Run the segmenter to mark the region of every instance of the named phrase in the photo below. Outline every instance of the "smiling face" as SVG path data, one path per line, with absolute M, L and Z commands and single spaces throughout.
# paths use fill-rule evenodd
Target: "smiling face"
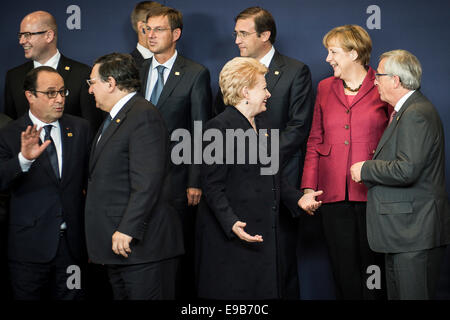
M 351 51 L 346 51 L 341 47 L 339 45 L 336 41 L 330 41 L 328 47 L 328 54 L 326 60 L 332 67 L 334 72 L 334 76 L 341 79 L 345 79 L 349 70 L 350 66 L 356 62 L 354 58 L 355 52 Z
M 56 39 L 54 30 L 45 22 L 51 17 L 48 13 L 36 12 L 28 15 L 23 19 L 20 25 L 20 33 L 24 33 L 28 32 L 32 33 L 46 31 L 45 33 L 30 35 L 27 39 L 25 36 L 21 36 L 18 43 L 23 47 L 25 58 L 44 63 L 56 53 Z
M 252 88 L 248 88 L 247 91 L 246 100 L 248 100 L 248 105 L 252 110 L 253 115 L 256 115 L 267 110 L 266 106 L 267 102 L 271 95 L 267 89 L 266 79 L 263 74 L 258 74 L 256 77 L 256 83 Z
M 30 106 L 30 110 L 34 116 L 35 116 L 40 120 L 46 123 L 51 123 L 59 119 L 63 115 L 65 99 L 59 94 L 54 98 L 49 98 L 45 93 L 26 91 L 25 93 Z M 36 91 L 41 91 L 45 92 L 52 91 L 58 91 L 64 89 L 64 82 L 62 78 L 58 73 L 54 72 L 40 71 L 37 77 L 36 84 Z

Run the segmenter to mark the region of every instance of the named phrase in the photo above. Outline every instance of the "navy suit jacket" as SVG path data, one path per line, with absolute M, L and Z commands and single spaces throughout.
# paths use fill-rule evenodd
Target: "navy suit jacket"
M 97 129 L 105 115 L 104 112 L 96 108 L 94 98 L 89 94 L 86 80 L 90 78 L 90 67 L 86 65 L 68 58 L 62 55 L 57 67 L 57 70 L 64 80 L 65 87 L 69 90 L 69 94 L 65 100 L 65 114 L 69 114 L 81 117 L 89 121 L 93 129 Z M 6 76 L 5 85 L 5 96 L 4 113 L 13 119 L 17 119 L 26 113 L 29 109 L 29 105 L 24 93 L 23 84 L 26 74 L 34 68 L 33 61 L 29 61 L 8 71 Z
M 18 158 L 21 147 L 21 133 L 32 123 L 27 113 L 17 120 L 13 121 L 0 130 L 0 190 L 9 188 L 11 192 L 8 245 L 8 255 L 9 259 L 18 261 L 40 263 L 49 262 L 55 257 L 60 237 L 60 226 L 63 221 L 67 223 L 67 237 L 72 254 L 75 259 L 81 259 L 86 256 L 83 215 L 88 158 L 88 152 L 91 141 L 91 130 L 87 121 L 83 119 L 69 115 L 63 115 L 59 120 L 61 130 L 62 150 L 62 175 L 60 180 L 56 177 L 52 168 L 46 150 L 34 161 L 28 172 L 22 172 Z
M 90 159 L 87 197 L 86 204 L 86 234 L 89 258 L 95 263 L 108 264 L 133 264 L 154 262 L 175 257 L 184 253 L 181 221 L 174 208 L 169 205 L 167 195 L 170 185 L 166 180 L 168 172 L 168 141 L 167 132 L 160 114 L 153 105 L 139 95 L 135 95 L 126 103 L 112 121 L 99 140 L 100 130 L 94 138 Z M 132 251 L 128 258 L 115 255 L 112 249 L 112 236 L 116 230 L 134 238 L 130 246 Z
M 186 129 L 192 134 L 194 133 L 194 121 L 202 121 L 204 125 L 210 118 L 212 111 L 212 97 L 210 85 L 210 75 L 208 69 L 197 63 L 185 58 L 178 54 L 162 91 L 156 107 L 158 108 L 166 124 L 170 136 L 175 129 L 181 128 Z M 189 187 L 200 188 L 200 169 L 199 165 L 190 165 L 182 164 L 171 167 L 171 183 L 173 188 L 172 197 L 176 202 L 181 201 L 186 201 L 186 189 Z M 149 59 L 144 62 L 141 70 L 142 90 L 145 94 L 149 70 L 153 59 Z M 177 142 L 171 144 L 172 148 Z

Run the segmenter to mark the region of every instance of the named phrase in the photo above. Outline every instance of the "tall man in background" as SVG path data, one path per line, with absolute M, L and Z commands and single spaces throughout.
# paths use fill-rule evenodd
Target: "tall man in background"
M 194 136 L 194 121 L 206 122 L 211 116 L 211 107 L 212 102 L 209 71 L 203 66 L 182 56 L 176 49 L 177 43 L 181 36 L 183 27 L 182 14 L 176 10 L 165 6 L 150 12 L 147 17 L 147 32 L 149 48 L 153 53 L 154 57 L 144 62 L 141 72 L 143 86 L 142 90 L 146 98 L 158 108 L 167 126 L 170 136 L 174 130 L 181 128 L 187 130 Z M 194 295 L 194 245 L 195 211 L 202 195 L 202 191 L 200 187 L 200 165 L 184 164 L 175 165 L 171 163 L 172 168 L 170 180 L 172 187 L 171 202 L 182 218 L 186 252 L 180 267 L 180 281 L 181 296 L 188 297 Z M 173 142 L 170 149 L 177 143 Z
M 312 119 L 313 107 L 313 97 L 311 75 L 308 66 L 299 61 L 280 54 L 273 46 L 276 38 L 276 25 L 273 17 L 269 11 L 259 7 L 251 7 L 242 11 L 235 19 L 235 28 L 234 32 L 235 42 L 238 47 L 242 57 L 253 57 L 270 69 L 266 75 L 267 88 L 271 95 L 267 102 L 267 111 L 257 117 L 266 117 L 273 127 L 280 130 L 280 147 L 279 151 L 282 176 L 293 186 L 299 189 L 307 140 L 309 133 Z M 294 219 L 291 223 L 283 224 L 291 226 L 291 229 L 281 233 L 287 235 L 285 239 L 279 239 L 285 243 L 285 253 L 281 255 L 286 258 L 283 264 L 286 273 L 290 275 L 291 280 L 284 285 L 282 296 L 290 298 L 298 298 L 297 270 L 295 260 L 296 252 L 297 232 Z M 222 96 L 219 90 L 214 109 L 216 114 L 222 112 L 225 107 Z M 290 214 L 286 214 L 288 209 L 282 206 L 281 219 L 292 219 Z
M 155 8 L 161 7 L 160 3 L 153 1 L 142 1 L 137 4 L 134 8 L 131 14 L 131 23 L 133 28 L 137 35 L 138 41 L 135 49 L 130 53 L 134 60 L 138 69 L 140 69 L 145 59 L 153 58 L 153 54 L 148 48 L 146 30 L 146 19 L 148 12 Z
M 31 60 L 8 71 L 6 76 L 5 85 L 5 100 L 4 113 L 13 119 L 16 119 L 27 113 L 28 108 L 28 104 L 23 91 L 23 82 L 26 74 L 32 69 L 42 65 L 51 67 L 57 70 L 63 78 L 66 86 L 70 93 L 65 102 L 65 113 L 82 117 L 88 121 L 95 130 L 101 122 L 104 115 L 100 110 L 96 109 L 94 100 L 88 93 L 88 89 L 85 81 L 89 76 L 90 68 L 86 65 L 68 58 L 61 54 L 57 48 L 58 31 L 55 18 L 49 13 L 44 11 L 37 11 L 31 13 L 24 17 L 20 25 L 20 31 L 18 35 L 19 44 L 23 47 L 25 58 Z
M 435 297 L 441 266 L 446 250 L 446 245 L 450 243 L 450 210 L 445 185 L 445 148 L 443 127 L 438 112 L 429 100 L 419 91 L 422 71 L 419 60 L 410 52 L 403 50 L 394 50 L 381 55 L 375 82 L 380 94 L 380 98 L 394 107 L 390 123 L 381 138 L 372 160 L 355 163 L 351 168 L 352 179 L 356 182 L 362 182 L 368 187 L 367 214 L 367 229 L 369 245 L 376 252 L 385 253 L 386 276 L 388 299 L 393 300 L 431 299 Z

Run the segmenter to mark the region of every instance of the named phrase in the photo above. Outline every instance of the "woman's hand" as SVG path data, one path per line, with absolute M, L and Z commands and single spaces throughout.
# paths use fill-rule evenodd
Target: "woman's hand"
M 322 202 L 323 201 L 318 201 L 317 202 L 316 197 L 324 193 L 323 192 L 322 190 L 318 191 L 314 191 L 313 189 L 304 189 L 304 195 L 299 199 L 298 204 L 300 207 L 310 215 L 314 215 L 314 211 L 315 211 L 321 206 Z
M 256 235 L 252 236 L 247 233 L 244 230 L 245 225 L 246 227 L 246 223 L 244 222 L 238 221 L 233 225 L 232 230 L 240 239 L 249 242 L 263 242 L 263 239 L 261 235 Z

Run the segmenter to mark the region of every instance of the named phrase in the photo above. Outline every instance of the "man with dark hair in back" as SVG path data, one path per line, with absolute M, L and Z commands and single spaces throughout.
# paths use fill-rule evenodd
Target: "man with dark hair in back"
M 89 77 L 90 68 L 86 65 L 68 58 L 61 54 L 57 47 L 58 32 L 55 18 L 50 13 L 43 11 L 37 11 L 31 13 L 24 17 L 20 25 L 20 31 L 18 35 L 19 44 L 23 47 L 25 58 L 31 60 L 8 71 L 6 76 L 5 85 L 5 100 L 4 113 L 13 119 L 16 119 L 27 113 L 28 108 L 28 104 L 23 93 L 22 87 L 25 76 L 30 70 L 39 66 L 48 66 L 57 70 L 64 80 L 65 86 L 70 92 L 65 102 L 65 113 L 85 118 L 91 125 L 93 129 L 97 129 L 101 122 L 104 115 L 101 111 L 95 108 L 94 100 L 90 96 L 87 91 L 88 89 L 85 80 Z
M 313 94 L 310 70 L 307 65 L 299 61 L 281 54 L 274 48 L 276 36 L 276 25 L 273 17 L 269 11 L 259 7 L 250 7 L 239 13 L 235 19 L 235 43 L 238 47 L 242 57 L 250 57 L 256 59 L 270 69 L 266 75 L 267 88 L 271 95 L 267 102 L 267 111 L 257 116 L 266 118 L 273 127 L 280 130 L 280 168 L 282 168 L 282 174 L 289 183 L 296 188 L 300 187 L 306 144 L 310 129 L 313 111 Z M 296 236 L 296 223 L 287 212 L 287 208 L 281 207 L 282 220 L 288 220 L 281 224 L 287 227 L 286 232 L 282 233 L 289 236 L 285 239 L 280 239 L 285 245 L 285 253 L 282 257 L 291 257 L 282 264 L 285 272 L 292 275 L 282 289 L 282 297 L 299 298 L 298 289 L 295 258 L 296 252 L 295 245 L 297 241 Z M 215 114 L 222 112 L 225 107 L 220 90 L 214 105 Z
M 138 69 L 141 67 L 144 60 L 153 57 L 153 54 L 148 48 L 146 30 L 146 18 L 148 13 L 153 9 L 157 8 L 162 6 L 158 2 L 152 1 L 144 1 L 137 3 L 131 14 L 131 24 L 138 37 L 137 47 L 130 53 L 134 60 Z
M 74 116 L 63 114 L 66 98 L 70 92 L 65 86 L 63 78 L 53 67 L 41 66 L 26 74 L 23 88 L 24 94 L 29 104 L 29 112 L 0 130 L 0 190 L 8 189 L 11 194 L 8 233 L 8 255 L 10 276 L 14 298 L 21 300 L 37 300 L 47 298 L 66 300 L 83 298 L 84 292 L 80 282 L 72 283 L 68 278 L 75 270 L 82 278 L 84 265 L 87 260 L 84 233 L 83 215 L 87 172 L 88 152 L 91 142 L 91 132 L 89 124 L 86 120 Z
M 171 187 L 166 180 L 169 168 L 168 136 L 164 121 L 156 108 L 137 93 L 141 85 L 138 71 L 130 55 L 114 53 L 96 59 L 89 81 L 89 92 L 94 95 L 98 107 L 109 114 L 94 139 L 90 157 L 88 187 L 86 206 L 86 235 L 89 258 L 92 262 L 106 266 L 115 299 L 147 300 L 175 299 L 175 280 L 179 257 L 184 252 L 180 218 L 168 202 L 168 191 Z

